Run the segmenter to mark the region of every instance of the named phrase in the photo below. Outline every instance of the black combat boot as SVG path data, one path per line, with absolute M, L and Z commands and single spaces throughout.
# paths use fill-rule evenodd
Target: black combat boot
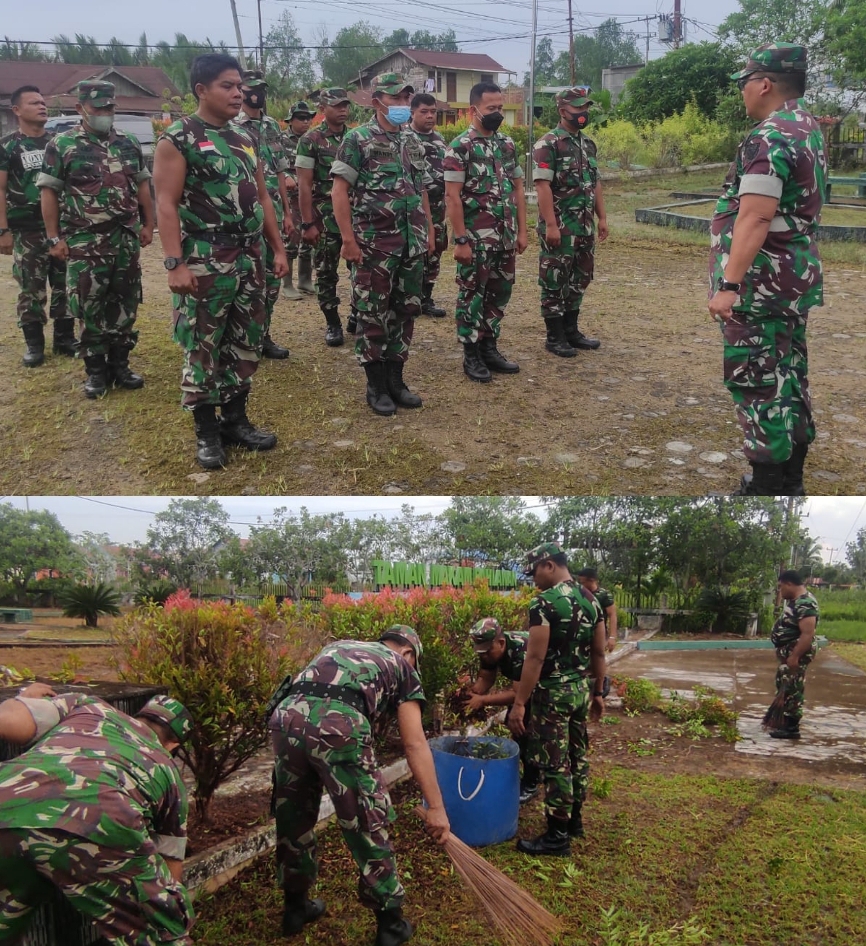
M 584 838 L 585 836 L 582 818 L 582 803 L 576 800 L 573 805 L 571 816 L 568 822 L 568 835 L 572 838 Z
M 579 313 L 575 312 L 564 315 L 564 331 L 567 342 L 575 349 L 594 350 L 599 348 L 601 344 L 599 340 L 585 336 L 577 327 Z
M 377 922 L 377 932 L 374 946 L 399 946 L 411 938 L 413 931 L 412 924 L 403 916 L 401 907 L 375 911 Z
M 464 343 L 463 348 L 463 366 L 464 372 L 471 380 L 486 383 L 491 381 L 492 377 L 489 369 L 481 357 L 479 343 Z
M 129 348 L 124 344 L 110 345 L 107 365 L 109 382 L 115 387 L 120 387 L 125 389 L 134 390 L 142 388 L 145 382 L 141 376 L 131 371 L 129 367 Z
M 75 357 L 78 350 L 78 344 L 74 332 L 75 321 L 73 318 L 53 319 L 53 353 L 71 357 Z
M 798 740 L 801 735 L 799 727 L 799 718 L 788 716 L 784 716 L 784 725 L 780 728 L 771 730 L 769 734 L 772 738 Z
M 509 361 L 498 349 L 496 339 L 491 336 L 480 339 L 479 345 L 479 349 L 482 360 L 489 370 L 494 372 L 510 374 L 518 373 L 520 369 L 518 363 Z
M 368 404 L 374 412 L 382 416 L 390 416 L 396 413 L 397 408 L 389 391 L 386 372 L 386 362 L 377 361 L 364 364 L 367 382 L 366 391 L 366 399 Z
M 357 312 L 353 309 L 351 309 L 350 314 L 347 320 L 346 329 L 346 333 L 353 335 L 357 334 L 359 321 Z
M 423 285 L 423 290 L 421 310 L 422 314 L 437 318 L 441 318 L 446 316 L 446 310 L 436 305 L 433 300 L 432 295 L 434 284 L 426 282 Z
M 577 356 L 577 350 L 566 340 L 563 321 L 562 317 L 551 317 L 545 319 L 547 334 L 545 345 L 546 350 L 560 357 L 565 357 L 569 358 Z
M 248 419 L 246 409 L 249 391 L 237 395 L 229 401 L 222 405 L 220 428 L 221 437 L 224 444 L 233 444 L 251 451 L 265 451 L 276 447 L 277 439 L 275 435 L 255 427 Z
M 540 789 L 540 785 L 537 774 L 533 775 L 528 775 L 524 774 L 524 778 L 520 781 L 519 804 L 522 805 L 527 803 L 539 793 Z
M 568 822 L 548 816 L 547 821 L 549 830 L 534 840 L 518 840 L 517 848 L 520 852 L 537 855 L 570 856 L 570 840 L 568 830 Z
M 320 899 L 309 899 L 302 893 L 284 891 L 284 906 L 282 922 L 282 932 L 284 936 L 292 936 L 300 933 L 305 925 L 314 921 L 324 914 L 326 907 L 325 901 Z
M 27 367 L 36 367 L 44 363 L 44 329 L 42 323 L 31 322 L 23 324 L 22 331 L 26 345 L 26 352 L 22 359 L 22 364 Z
M 311 256 L 298 256 L 298 266 L 297 289 L 306 293 L 315 293 L 316 289 L 312 279 L 312 260 Z
M 334 309 L 324 311 L 327 324 L 327 328 L 325 337 L 326 345 L 330 347 L 341 347 L 344 343 L 344 337 L 342 325 L 339 315 L 338 310 Z
M 108 376 L 108 369 L 104 354 L 84 357 L 85 368 L 87 376 L 83 391 L 88 400 L 103 397 L 107 392 L 109 383 Z
M 400 406 L 408 408 L 417 408 L 422 406 L 422 398 L 409 390 L 403 379 L 404 361 L 386 361 L 386 382 L 388 391 L 394 403 Z
M 740 488 L 732 495 L 741 496 L 757 495 L 762 496 L 776 496 L 783 495 L 784 471 L 784 464 L 752 463 L 752 473 L 743 475 L 741 479 Z
M 803 478 L 804 466 L 809 448 L 809 444 L 794 444 L 791 456 L 783 466 L 782 490 L 781 495 L 788 496 L 805 496 L 806 494 Z
M 264 336 L 262 352 L 262 356 L 269 359 L 282 360 L 289 358 L 290 354 L 290 350 L 275 343 L 272 339 L 269 333 Z
M 216 407 L 211 404 L 205 404 L 197 407 L 192 410 L 196 436 L 196 459 L 204 469 L 218 469 L 227 465 L 227 457 L 223 447 L 219 421 L 216 415 Z

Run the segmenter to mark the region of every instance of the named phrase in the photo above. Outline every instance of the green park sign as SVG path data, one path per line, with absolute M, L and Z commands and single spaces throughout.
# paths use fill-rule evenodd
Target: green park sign
M 455 587 L 470 585 L 480 579 L 486 580 L 492 589 L 516 588 L 517 584 L 515 573 L 511 570 L 494 568 L 480 568 L 420 563 L 392 562 L 381 560 L 373 560 L 374 583 L 378 588 L 385 587 L 407 588 L 418 586 L 432 587 L 449 585 Z

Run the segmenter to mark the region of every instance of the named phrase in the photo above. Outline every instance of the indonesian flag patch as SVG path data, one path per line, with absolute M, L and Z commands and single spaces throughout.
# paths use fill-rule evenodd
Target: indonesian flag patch
M 217 148 L 215 143 L 209 140 L 206 140 L 198 142 L 198 148 L 201 153 L 217 153 Z
M 538 168 L 543 169 L 549 169 L 550 165 L 548 163 L 544 162 L 536 162 Z

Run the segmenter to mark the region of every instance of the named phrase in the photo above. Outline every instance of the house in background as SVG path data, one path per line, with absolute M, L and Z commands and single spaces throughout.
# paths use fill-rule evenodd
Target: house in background
M 485 54 L 444 52 L 399 48 L 362 69 L 359 75 L 359 104 L 368 101 L 374 78 L 381 73 L 395 72 L 403 75 L 414 87 L 416 92 L 427 91 L 437 99 L 437 124 L 455 122 L 469 108 L 469 92 L 473 85 L 482 81 L 495 83 L 503 87 L 505 100 L 505 121 L 510 124 L 521 123 L 523 119 L 523 90 L 504 90 L 513 73 Z
M 146 66 L 128 66 L 82 65 L 46 62 L 0 61 L 0 136 L 17 129 L 17 124 L 11 109 L 11 93 L 23 85 L 35 85 L 40 89 L 52 115 L 74 113 L 77 102 L 76 86 L 81 81 L 89 79 L 103 79 L 115 83 L 117 99 L 116 112 L 135 114 L 157 119 L 163 115 L 163 105 L 169 97 L 179 96 L 180 92 L 161 68 Z

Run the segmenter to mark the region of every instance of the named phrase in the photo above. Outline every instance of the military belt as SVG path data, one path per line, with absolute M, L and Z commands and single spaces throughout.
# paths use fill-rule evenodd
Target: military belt
M 303 695 L 326 699 L 332 699 L 350 706 L 367 716 L 369 715 L 367 704 L 360 692 L 342 686 L 320 683 L 312 681 L 300 681 L 292 685 L 289 692 L 289 696 Z
M 186 233 L 187 238 L 204 241 L 213 245 L 240 248 L 250 248 L 262 239 L 262 233 L 250 234 L 239 234 L 216 231 L 200 231 Z

